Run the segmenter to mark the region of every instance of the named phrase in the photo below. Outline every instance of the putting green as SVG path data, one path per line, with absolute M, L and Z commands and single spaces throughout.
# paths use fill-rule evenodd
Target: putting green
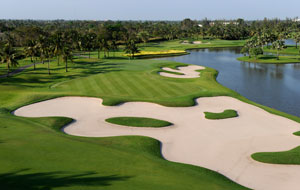
M 156 119 L 139 117 L 116 117 L 112 118 L 106 119 L 107 122 L 114 124 L 126 126 L 139 127 L 164 127 L 172 125 L 172 123 L 165 121 Z

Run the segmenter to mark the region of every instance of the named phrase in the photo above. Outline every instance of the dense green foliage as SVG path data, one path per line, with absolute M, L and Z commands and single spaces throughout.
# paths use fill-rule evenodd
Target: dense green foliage
M 115 118 L 110 118 L 106 119 L 107 122 L 120 125 L 135 127 L 164 127 L 172 125 L 172 123 L 165 121 L 156 119 L 139 117 L 113 117 Z
M 224 110 L 224 111 L 220 113 L 204 112 L 205 116 L 206 119 L 210 119 L 214 120 L 219 119 L 226 119 L 231 118 L 238 117 L 238 115 L 237 111 L 233 110 Z

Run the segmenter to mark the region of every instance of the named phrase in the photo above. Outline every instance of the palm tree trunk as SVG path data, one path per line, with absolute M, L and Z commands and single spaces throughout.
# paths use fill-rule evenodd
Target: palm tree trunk
M 57 59 L 57 64 L 59 67 L 60 63 L 60 56 L 58 54 Z
M 7 63 L 7 78 L 9 76 L 10 68 L 9 63 Z
M 34 60 L 33 62 L 33 57 L 31 55 L 31 63 L 33 63 L 34 69 L 35 70 L 36 69 L 35 64 Z
M 48 71 L 49 76 L 51 74 L 50 71 L 50 59 L 48 59 L 48 67 L 47 65 Z
M 100 59 L 100 50 L 98 48 L 98 59 Z
M 66 72 L 68 72 L 68 66 L 67 57 L 65 60 L 66 67 L 65 68 Z

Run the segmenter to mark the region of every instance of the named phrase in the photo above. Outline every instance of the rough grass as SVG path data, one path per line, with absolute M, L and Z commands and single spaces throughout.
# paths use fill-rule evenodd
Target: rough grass
M 116 117 L 112 118 L 106 119 L 107 122 L 120 125 L 135 127 L 164 127 L 172 125 L 172 123 L 165 121 L 156 119 L 139 117 Z
M 237 111 L 233 110 L 224 110 L 224 111 L 220 113 L 204 112 L 205 114 L 205 118 L 208 119 L 216 120 L 220 119 L 224 119 L 238 117 L 238 115 Z
M 237 58 L 237 60 L 245 62 L 261 63 L 274 64 L 281 64 L 296 63 L 300 63 L 300 56 L 279 56 L 279 60 L 278 61 L 277 56 L 273 55 L 261 55 L 257 57 L 257 59 L 255 59 L 255 57 L 252 56 L 250 59 L 249 56 L 241 57 Z

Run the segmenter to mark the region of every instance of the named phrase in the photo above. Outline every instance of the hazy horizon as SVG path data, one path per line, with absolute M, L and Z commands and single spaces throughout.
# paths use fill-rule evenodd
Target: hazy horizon
M 201 1 L 189 0 L 154 0 L 150 1 L 136 0 L 112 0 L 108 1 L 98 0 L 53 0 L 49 1 L 45 0 L 11 0 L 7 1 L 1 0 L 1 6 L 0 19 L 58 20 L 112 20 L 155 21 L 160 20 L 164 21 L 168 20 L 173 21 L 182 20 L 185 18 L 190 18 L 194 20 L 201 20 L 206 17 L 213 20 L 218 19 L 224 19 L 228 20 L 232 19 L 242 18 L 246 20 L 261 20 L 265 18 L 276 18 L 281 19 L 298 17 L 298 8 L 300 5 L 300 1 L 294 0 L 278 1 L 280 0 L 267 0 L 263 1 L 259 0 L 246 1 L 234 0 L 229 0 L 220 2 L 220 0 Z

